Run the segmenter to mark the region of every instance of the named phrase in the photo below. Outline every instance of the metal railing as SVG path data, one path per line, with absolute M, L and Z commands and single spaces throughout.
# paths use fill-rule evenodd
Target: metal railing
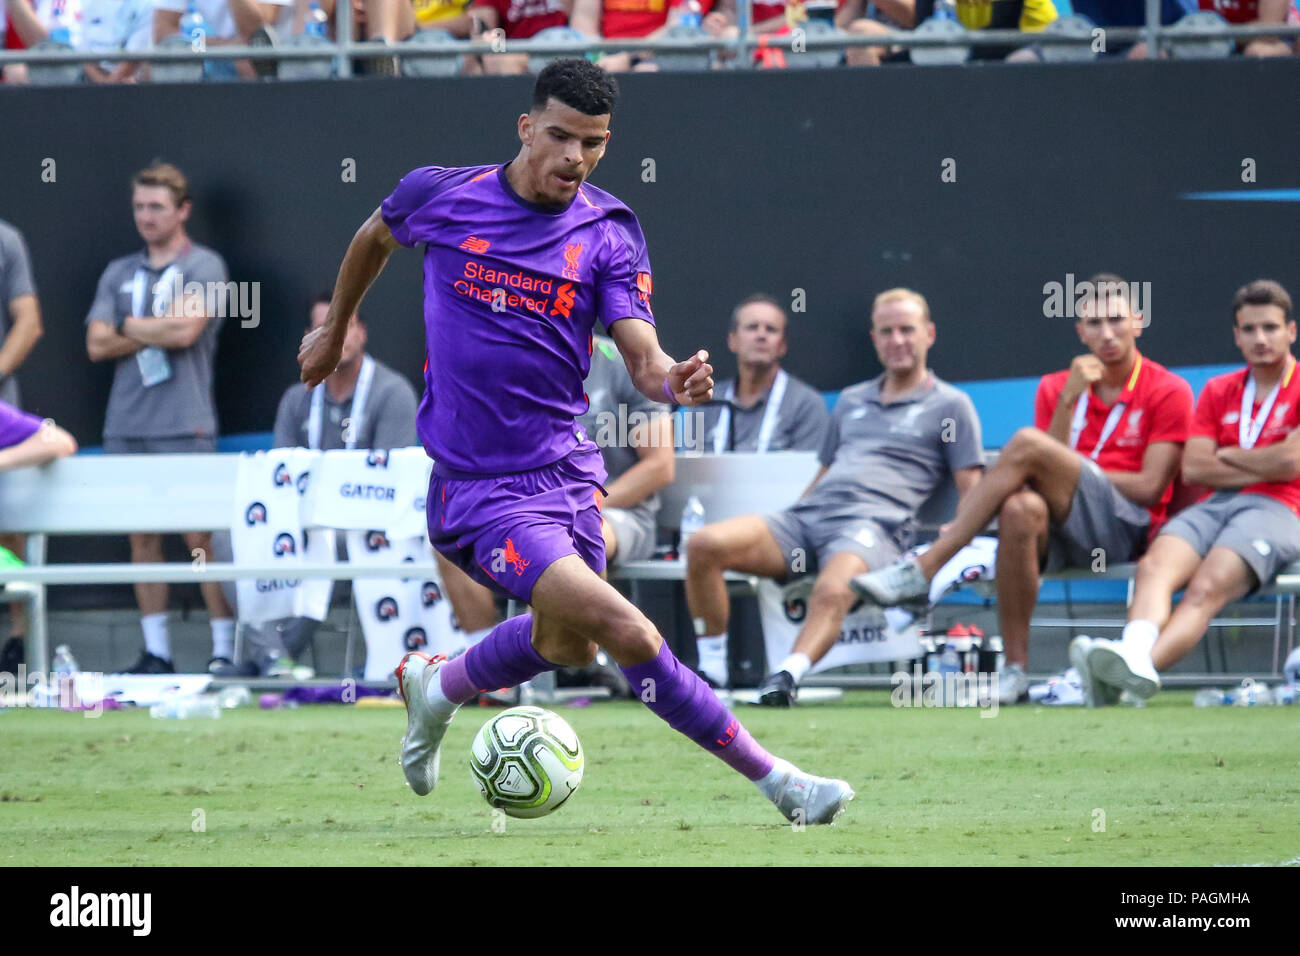
M 1105 43 L 1116 47 L 1144 41 L 1153 51 L 1165 43 L 1192 46 L 1214 41 L 1228 44 L 1259 37 L 1300 38 L 1300 25 L 1201 23 L 1165 26 L 1159 23 L 1159 0 L 1147 0 L 1147 22 L 1144 26 L 1092 28 L 1086 33 L 1079 32 L 1087 22 L 1078 17 L 1075 31 L 965 30 L 956 25 L 951 32 L 928 33 L 923 30 L 896 30 L 874 35 L 851 34 L 836 30 L 825 32 L 799 29 L 773 38 L 761 38 L 743 29 L 735 38 L 718 38 L 706 35 L 665 37 L 660 39 L 506 40 L 498 31 L 475 40 L 454 40 L 436 44 L 353 40 L 349 4 L 338 4 L 337 41 L 322 40 L 309 46 L 285 45 L 257 46 L 237 45 L 159 48 L 136 51 L 81 51 L 69 49 L 0 50 L 0 66 L 11 63 L 57 66 L 95 62 L 134 62 L 196 65 L 208 61 L 330 61 L 337 77 L 351 76 L 353 58 L 384 58 L 430 60 L 509 53 L 543 57 L 638 52 L 700 54 L 730 53 L 729 68 L 754 68 L 753 50 L 763 47 L 797 53 L 879 47 L 959 51 L 979 47 L 1045 47 L 1089 49 L 1097 31 L 1104 35 Z M 740 0 L 737 20 L 742 25 L 752 23 L 751 0 Z

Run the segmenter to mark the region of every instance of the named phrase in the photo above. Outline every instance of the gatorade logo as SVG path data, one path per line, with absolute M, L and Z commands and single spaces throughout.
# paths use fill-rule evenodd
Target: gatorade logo
M 416 626 L 407 630 L 404 636 L 403 641 L 404 646 L 407 651 L 415 651 L 424 648 L 428 643 L 426 631 L 421 627 Z
M 397 603 L 394 598 L 386 596 L 382 598 L 376 603 L 375 610 L 376 617 L 381 621 L 386 621 L 397 617 L 399 612 Z
M 426 608 L 431 607 L 442 599 L 441 591 L 436 582 L 430 581 L 426 581 L 422 584 L 421 593 L 422 606 Z
M 265 523 L 267 519 L 266 506 L 261 502 L 253 502 L 246 511 L 245 521 L 247 525 L 251 527 L 259 523 Z
M 556 301 L 550 312 L 551 316 L 562 316 L 566 318 L 571 317 L 571 310 L 575 301 L 575 293 L 570 282 L 566 282 L 556 290 Z

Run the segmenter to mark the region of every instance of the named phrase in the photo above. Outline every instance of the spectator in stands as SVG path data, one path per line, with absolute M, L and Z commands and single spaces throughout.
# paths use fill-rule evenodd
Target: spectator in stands
M 0 471 L 38 465 L 77 452 L 77 445 L 72 436 L 51 421 L 46 422 L 0 400 Z M 8 637 L 0 651 L 0 673 L 13 674 L 25 659 L 25 636 L 20 632 L 14 632 Z
M 207 26 L 206 45 L 210 47 L 247 45 L 255 34 L 265 33 L 268 24 L 275 24 L 286 31 L 294 20 L 293 0 L 193 0 L 197 11 L 203 16 Z M 152 32 L 154 45 L 180 32 L 180 21 L 192 0 L 154 0 Z M 258 73 L 250 61 L 209 60 L 205 63 L 204 76 L 210 80 L 229 80 L 241 77 L 254 78 Z
M 568 25 L 573 0 L 475 0 L 468 12 L 475 22 L 471 32 L 474 38 L 498 29 L 506 41 L 524 40 L 534 36 L 543 29 Z M 520 74 L 529 72 L 527 54 L 506 53 L 483 56 L 482 61 L 483 72 L 489 74 Z
M 635 387 L 613 340 L 602 336 L 595 336 L 590 369 L 584 384 L 589 408 L 578 422 L 585 434 L 600 448 L 608 476 L 602 506 L 602 528 L 607 562 L 611 565 L 648 559 L 655 552 L 656 518 L 660 505 L 658 492 L 673 482 L 675 466 L 672 419 L 667 405 L 650 401 Z
M 656 39 L 664 36 L 671 27 L 680 23 L 683 14 L 689 12 L 691 3 L 698 5 L 701 16 L 709 14 L 713 6 L 713 0 L 574 0 L 570 25 L 588 37 L 611 39 Z M 611 72 L 622 72 L 630 70 L 649 71 L 658 70 L 651 53 L 616 53 L 600 57 L 599 65 Z
M 1039 32 L 1059 17 L 1052 0 L 956 0 L 957 19 L 967 30 L 999 29 L 1018 30 L 1027 33 Z M 972 46 L 971 60 L 1012 58 L 1035 60 L 1039 56 L 1027 48 Z M 919 24 L 933 15 L 936 4 L 935 0 L 915 0 L 915 22 Z
M 226 265 L 219 254 L 190 240 L 185 229 L 193 207 L 186 178 L 174 165 L 155 162 L 132 179 L 132 206 L 137 230 L 145 242 L 145 249 L 111 261 L 102 275 L 86 319 L 86 348 L 91 361 L 115 361 L 115 372 L 105 418 L 104 449 L 109 454 L 211 453 L 216 451 L 217 424 L 212 384 L 218 332 L 229 309 Z M 136 583 L 135 592 L 142 614 L 145 649 L 129 673 L 174 673 L 167 622 L 168 585 L 164 583 Z M 232 658 L 234 637 L 233 613 L 217 581 L 200 584 L 213 631 L 213 659 L 219 663 Z M 133 562 L 163 562 L 162 538 L 156 534 L 131 534 Z M 211 554 L 210 531 L 184 533 L 187 549 Z
M 68 29 L 70 43 L 74 49 L 94 53 L 142 50 L 151 47 L 152 0 L 35 0 L 3 0 L 10 27 L 16 35 L 21 48 L 30 48 L 49 39 L 56 20 Z M 88 62 L 82 66 L 86 80 L 99 84 L 133 82 L 140 66 L 138 62 Z
M 9 223 L 0 220 L 0 344 L 0 401 L 20 408 L 22 403 L 15 374 L 44 332 L 27 246 L 21 233 Z M 26 631 L 26 606 L 14 601 L 10 606 L 10 640 L 17 638 L 20 644 Z M 25 558 L 25 535 L 3 534 L 0 538 L 0 546 L 7 549 L 21 559 Z
M 1300 24 L 1300 16 L 1295 7 L 1293 0 L 1199 0 L 1199 9 L 1217 12 L 1233 25 L 1258 24 Z M 1255 37 L 1239 44 L 1239 49 L 1244 55 L 1262 57 L 1287 56 L 1297 52 L 1294 40 L 1275 37 Z
M 912 544 L 916 512 L 950 475 L 963 496 L 977 483 L 984 464 L 980 425 L 969 397 L 936 377 L 925 362 L 936 335 L 925 298 L 909 289 L 892 289 L 877 295 L 872 310 L 872 340 L 885 373 L 842 391 L 821 447 L 821 469 L 797 504 L 773 516 L 742 516 L 706 526 L 692 536 L 688 547 L 687 598 L 700 642 L 702 672 L 715 684 L 725 684 L 728 605 L 723 573 L 730 570 L 781 580 L 807 572 L 817 574 L 804 623 L 789 657 L 776 665 L 760 687 L 760 702 L 776 707 L 794 704 L 798 680 L 835 645 L 845 615 L 857 600 L 848 587 L 851 579 L 865 570 L 885 566 Z
M 835 14 L 835 25 L 848 33 L 866 35 L 881 35 L 897 29 L 908 30 L 913 29 L 917 23 L 915 0 L 843 0 Z M 845 50 L 845 66 L 878 66 L 890 52 L 885 46 L 849 48 Z
M 1201 393 L 1182 460 L 1184 479 L 1215 490 L 1211 496 L 1180 513 L 1166 524 L 1138 565 L 1134 596 L 1120 641 L 1075 638 L 1070 658 L 1082 657 L 1081 680 L 1093 703 L 1112 702 L 1123 689 L 1145 700 L 1160 690 L 1160 674 L 1186 656 L 1198 644 L 1214 617 L 1225 605 L 1271 583 L 1281 569 L 1300 559 L 1300 379 L 1292 350 L 1298 334 L 1289 293 L 1275 280 L 1256 280 L 1238 290 L 1233 299 L 1234 341 L 1246 360 L 1246 368 L 1210 379 Z M 1185 588 L 1184 597 L 1170 614 L 1173 594 Z
M 787 315 L 779 302 L 768 294 L 756 293 L 743 300 L 733 309 L 728 336 L 728 349 L 737 356 L 738 378 L 719 381 L 715 389 L 715 402 L 702 408 L 704 450 L 719 453 L 737 451 L 819 450 L 830 415 L 818 391 L 785 371 L 779 363 L 787 351 Z
M 928 601 L 929 583 L 939 569 L 997 515 L 999 522 L 996 580 L 999 613 L 1007 663 L 999 684 L 999 701 L 1012 704 L 1027 694 L 1026 668 L 1031 616 L 1037 600 L 1041 569 L 1088 568 L 1134 560 L 1144 552 L 1151 532 L 1165 522 L 1183 441 L 1187 439 L 1192 406 L 1190 385 L 1138 351 L 1136 341 L 1144 327 L 1141 314 L 1135 314 L 1129 284 L 1110 274 L 1093 276 L 1077 310 L 1076 331 L 1088 352 L 1075 358 L 1069 368 L 1043 377 L 1035 401 L 1035 427 L 1018 430 L 985 476 L 961 502 L 956 517 L 926 553 L 858 577 L 851 586 L 857 593 L 884 606 Z

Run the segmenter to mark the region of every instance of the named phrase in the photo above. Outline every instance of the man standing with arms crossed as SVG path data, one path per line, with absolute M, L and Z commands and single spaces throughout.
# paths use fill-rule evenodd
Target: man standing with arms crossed
M 1041 571 L 1091 567 L 1100 555 L 1108 564 L 1135 560 L 1145 549 L 1151 530 L 1164 522 L 1180 452 L 1190 424 L 1192 393 L 1187 382 L 1139 353 L 1135 344 L 1143 326 L 1127 298 L 1127 283 L 1107 274 L 1090 279 L 1098 294 L 1082 303 L 1075 329 L 1089 352 L 1074 359 L 1069 369 L 1045 376 L 1038 387 L 1034 427 L 1019 430 L 977 486 L 961 501 L 955 519 L 924 554 L 857 577 L 851 586 L 861 596 L 887 607 L 928 601 L 929 582 L 942 566 L 997 516 L 999 521 L 996 579 L 999 615 L 1007 662 L 999 683 L 1000 703 L 1014 703 L 1028 693 L 1026 673 L 1030 620 L 1037 601 Z
M 652 283 L 644 240 L 635 215 L 611 195 L 584 183 L 605 152 L 616 88 L 610 75 L 583 59 L 565 59 L 548 64 L 535 83 L 531 111 L 518 117 L 519 154 L 506 165 L 462 168 L 425 167 L 411 171 L 358 231 L 343 259 L 326 327 L 305 337 L 298 356 L 308 386 L 322 382 L 337 364 L 349 317 L 395 247 L 425 243 L 426 389 L 417 420 L 420 437 L 434 461 L 427 513 L 433 545 L 478 581 L 530 604 L 532 611 L 505 621 L 460 657 L 446 662 L 416 652 L 405 657 L 395 673 L 409 714 L 400 763 L 414 792 L 427 795 L 437 783 L 441 740 L 458 707 L 486 688 L 509 687 L 558 666 L 586 666 L 603 646 L 653 713 L 755 783 L 789 820 L 832 823 L 854 794 L 846 782 L 810 776 L 762 749 L 698 676 L 679 663 L 649 620 L 598 575 L 606 566 L 598 505 L 605 473 L 598 448 L 575 432 L 597 317 L 611 334 L 641 394 L 688 406 L 709 400 L 713 383 L 705 352 L 676 364 L 659 347 L 650 306 Z
M 1084 681 L 1113 695 L 1124 689 L 1146 700 L 1161 688 L 1158 673 L 1178 662 L 1198 644 L 1215 615 L 1228 603 L 1270 583 L 1281 569 L 1300 558 L 1300 381 L 1291 349 L 1298 335 L 1289 293 L 1275 280 L 1256 280 L 1238 290 L 1233 300 L 1234 340 L 1247 362 L 1246 368 L 1210 379 L 1199 398 L 1182 462 L 1184 480 L 1216 489 L 1212 496 L 1178 514 L 1163 529 L 1138 567 L 1134 597 L 1121 641 L 1074 639 L 1086 651 Z M 1172 595 L 1185 587 L 1184 597 L 1171 615 Z
M 215 453 L 217 428 L 213 386 L 214 357 L 222 318 L 206 314 L 211 296 L 204 294 L 201 302 L 175 292 L 194 282 L 226 294 L 226 266 L 217 252 L 192 242 L 185 229 L 192 207 L 186 178 L 176 167 L 160 162 L 138 173 L 132 181 L 132 208 L 136 226 L 146 248 L 110 262 L 101 277 L 86 322 L 86 348 L 91 361 L 115 361 L 116 367 L 105 418 L 104 449 L 107 454 Z M 174 673 L 167 619 L 168 584 L 152 582 L 134 584 L 146 647 L 129 673 Z M 234 614 L 218 582 L 206 581 L 200 585 L 212 628 L 213 648 L 209 669 L 231 664 L 234 648 Z M 164 561 L 161 534 L 130 534 L 132 562 L 155 563 Z M 186 548 L 211 554 L 211 531 L 185 532 Z

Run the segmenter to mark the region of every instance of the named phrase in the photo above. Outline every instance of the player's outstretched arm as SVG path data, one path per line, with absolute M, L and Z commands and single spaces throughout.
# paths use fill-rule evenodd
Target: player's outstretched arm
M 355 312 L 367 290 L 382 270 L 389 256 L 399 245 L 382 218 L 381 211 L 377 208 L 355 234 L 340 265 L 326 322 L 318 329 L 310 331 L 304 336 L 298 352 L 298 361 L 302 369 L 300 379 L 310 387 L 317 385 L 337 368 L 349 319 Z
M 619 349 L 634 384 L 642 394 L 656 401 L 667 401 L 670 390 L 673 403 L 680 405 L 697 405 L 711 400 L 713 395 L 712 367 L 707 363 L 708 353 L 702 350 L 683 362 L 674 362 L 660 347 L 654 327 L 647 322 L 633 317 L 614 322 L 609 330 Z

